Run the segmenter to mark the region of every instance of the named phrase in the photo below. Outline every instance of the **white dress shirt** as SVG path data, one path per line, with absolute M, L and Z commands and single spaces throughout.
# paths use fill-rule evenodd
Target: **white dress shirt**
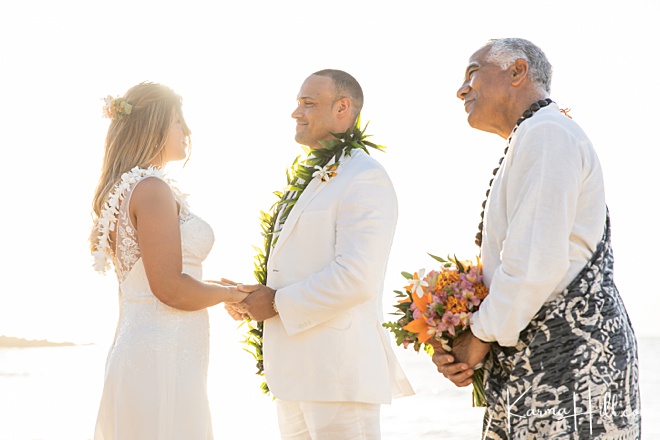
M 478 311 L 473 315 L 472 330 L 475 336 L 484 341 L 496 341 L 503 346 L 516 346 L 519 335 L 545 303 L 553 299 L 568 286 L 590 259 L 601 239 L 604 230 L 606 210 L 602 170 L 595 151 L 587 136 L 575 122 L 560 112 L 557 105 L 553 103 L 522 123 L 514 135 L 507 155 L 494 181 L 486 208 L 482 244 L 482 257 L 485 283 L 490 292 Z

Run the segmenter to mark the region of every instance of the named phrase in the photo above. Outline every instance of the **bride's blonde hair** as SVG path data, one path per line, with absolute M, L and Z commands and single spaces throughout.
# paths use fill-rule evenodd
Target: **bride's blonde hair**
M 172 119 L 174 115 L 178 116 L 187 144 L 190 148 L 190 131 L 184 120 L 181 109 L 182 103 L 181 97 L 168 87 L 158 83 L 144 82 L 129 89 L 122 98 L 132 106 L 130 113 L 119 117 L 114 117 L 110 124 L 105 142 L 104 154 L 99 181 L 93 197 L 92 212 L 94 223 L 90 237 L 90 246 L 93 253 L 98 240 L 97 222 L 107 198 L 124 173 L 136 167 L 146 168 L 156 161 L 162 153 Z

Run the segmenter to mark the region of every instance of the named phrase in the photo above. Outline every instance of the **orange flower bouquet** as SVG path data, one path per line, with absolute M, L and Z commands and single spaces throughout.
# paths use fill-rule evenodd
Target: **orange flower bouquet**
M 402 317 L 395 321 L 382 324 L 394 334 L 397 344 L 406 348 L 411 344 L 417 353 L 423 347 L 428 354 L 433 355 L 433 345 L 441 347 L 444 351 L 451 352 L 454 339 L 468 331 L 472 315 L 487 295 L 488 290 L 482 281 L 482 274 L 479 258 L 474 266 L 471 261 L 460 261 L 455 257 L 445 259 L 431 255 L 437 261 L 441 263 L 440 269 L 427 273 L 424 268 L 413 274 L 402 272 L 403 276 L 411 283 L 405 287 L 405 292 L 395 291 L 399 300 L 394 307 L 399 310 L 393 314 Z M 486 406 L 483 384 L 483 369 L 476 368 L 472 377 L 473 391 L 472 405 L 478 407 Z

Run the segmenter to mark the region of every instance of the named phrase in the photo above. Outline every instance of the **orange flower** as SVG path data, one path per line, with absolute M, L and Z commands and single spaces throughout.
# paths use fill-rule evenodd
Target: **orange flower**
M 484 284 L 480 283 L 474 285 L 475 292 L 475 296 L 481 300 L 483 300 L 488 294 L 488 289 Z
M 455 297 L 451 296 L 447 298 L 446 310 L 451 312 L 455 314 L 468 311 L 466 301 L 462 299 L 458 299 Z
M 440 290 L 460 280 L 460 274 L 456 271 L 444 271 L 439 273 L 435 288 L 436 290 Z
M 328 173 L 328 177 L 331 178 L 336 176 L 337 174 L 336 172 L 338 168 L 339 164 L 340 163 L 335 163 L 329 168 Z
M 402 328 L 414 333 L 417 333 L 419 342 L 422 343 L 426 342 L 435 332 L 434 328 L 428 325 L 426 316 L 423 316 L 412 321 Z
M 422 313 L 425 315 L 428 304 L 432 302 L 433 298 L 431 292 L 424 292 L 421 297 L 416 294 L 412 294 L 413 302 Z

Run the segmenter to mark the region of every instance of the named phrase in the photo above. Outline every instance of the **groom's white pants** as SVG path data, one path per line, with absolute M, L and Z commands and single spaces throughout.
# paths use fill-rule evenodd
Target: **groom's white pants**
M 276 403 L 279 424 L 282 440 L 380 440 L 380 404 L 371 404 L 355 402 L 301 402 L 283 401 L 278 399 Z

